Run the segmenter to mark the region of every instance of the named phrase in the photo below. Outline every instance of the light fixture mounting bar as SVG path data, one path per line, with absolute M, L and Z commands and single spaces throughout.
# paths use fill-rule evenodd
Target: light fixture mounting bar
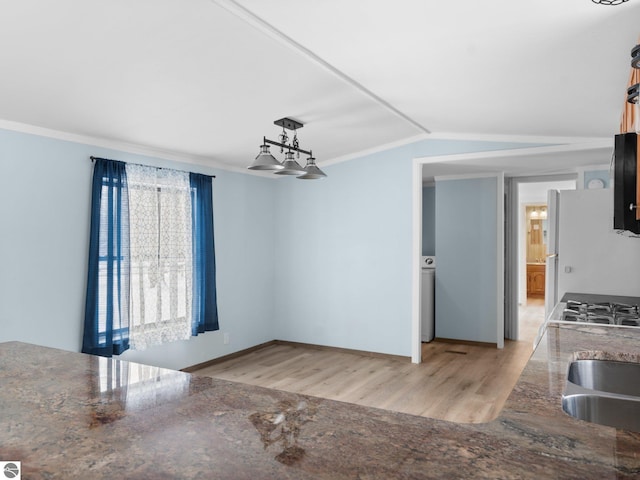
M 282 127 L 286 129 L 292 130 L 294 131 L 303 127 L 304 125 L 301 123 L 292 119 L 286 117 L 281 119 L 274 121 L 274 124 Z
M 300 148 L 294 147 L 293 146 L 270 140 L 263 136 L 263 140 L 264 144 L 269 144 L 281 147 L 285 149 L 296 151 L 312 156 L 312 155 L 311 151 L 307 151 Z

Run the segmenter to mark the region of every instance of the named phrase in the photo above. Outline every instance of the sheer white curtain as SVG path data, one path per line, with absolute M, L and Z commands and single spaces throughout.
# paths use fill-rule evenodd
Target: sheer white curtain
M 191 338 L 192 280 L 192 226 L 189 172 L 127 164 L 127 175 L 129 186 L 130 223 L 131 293 L 130 344 L 132 349 L 140 350 L 158 344 Z

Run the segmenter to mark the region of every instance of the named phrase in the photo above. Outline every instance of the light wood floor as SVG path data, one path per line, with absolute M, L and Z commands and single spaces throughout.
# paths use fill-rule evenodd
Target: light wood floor
M 530 302 L 520 310 L 521 332 L 533 337 L 517 341 L 505 341 L 505 348 L 500 350 L 493 347 L 439 342 L 424 343 L 422 347 L 423 363 L 418 365 L 396 358 L 381 358 L 310 347 L 287 345 L 272 345 L 236 358 L 193 372 L 198 374 L 265 387 L 434 418 L 464 423 L 480 423 L 490 421 L 497 416 L 532 352 L 532 343 L 543 315 L 538 302 Z
M 537 336 L 540 325 L 544 322 L 544 298 L 528 297 L 526 305 L 519 306 L 519 339 L 521 340 L 533 342 Z

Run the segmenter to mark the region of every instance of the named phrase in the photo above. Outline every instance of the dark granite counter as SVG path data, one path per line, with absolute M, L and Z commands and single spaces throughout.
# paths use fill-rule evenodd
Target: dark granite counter
M 640 478 L 640 434 L 583 422 L 564 414 L 560 404 L 567 364 L 577 350 L 587 356 L 627 354 L 625 358 L 639 360 L 640 329 L 551 324 L 539 344 L 499 417 L 489 424 L 458 424 L 288 393 L 115 360 L 13 342 L 0 344 L 0 461 L 22 461 L 23 479 L 114 479 L 288 479 L 551 478 L 607 479 Z

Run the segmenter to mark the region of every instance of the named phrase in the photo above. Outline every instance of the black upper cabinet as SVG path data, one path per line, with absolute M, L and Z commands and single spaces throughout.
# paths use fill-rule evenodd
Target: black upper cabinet
M 637 164 L 637 135 L 634 133 L 616 134 L 615 139 L 614 164 L 614 229 L 625 230 L 630 231 L 637 234 L 640 233 L 640 221 L 636 220 L 636 186 Z

